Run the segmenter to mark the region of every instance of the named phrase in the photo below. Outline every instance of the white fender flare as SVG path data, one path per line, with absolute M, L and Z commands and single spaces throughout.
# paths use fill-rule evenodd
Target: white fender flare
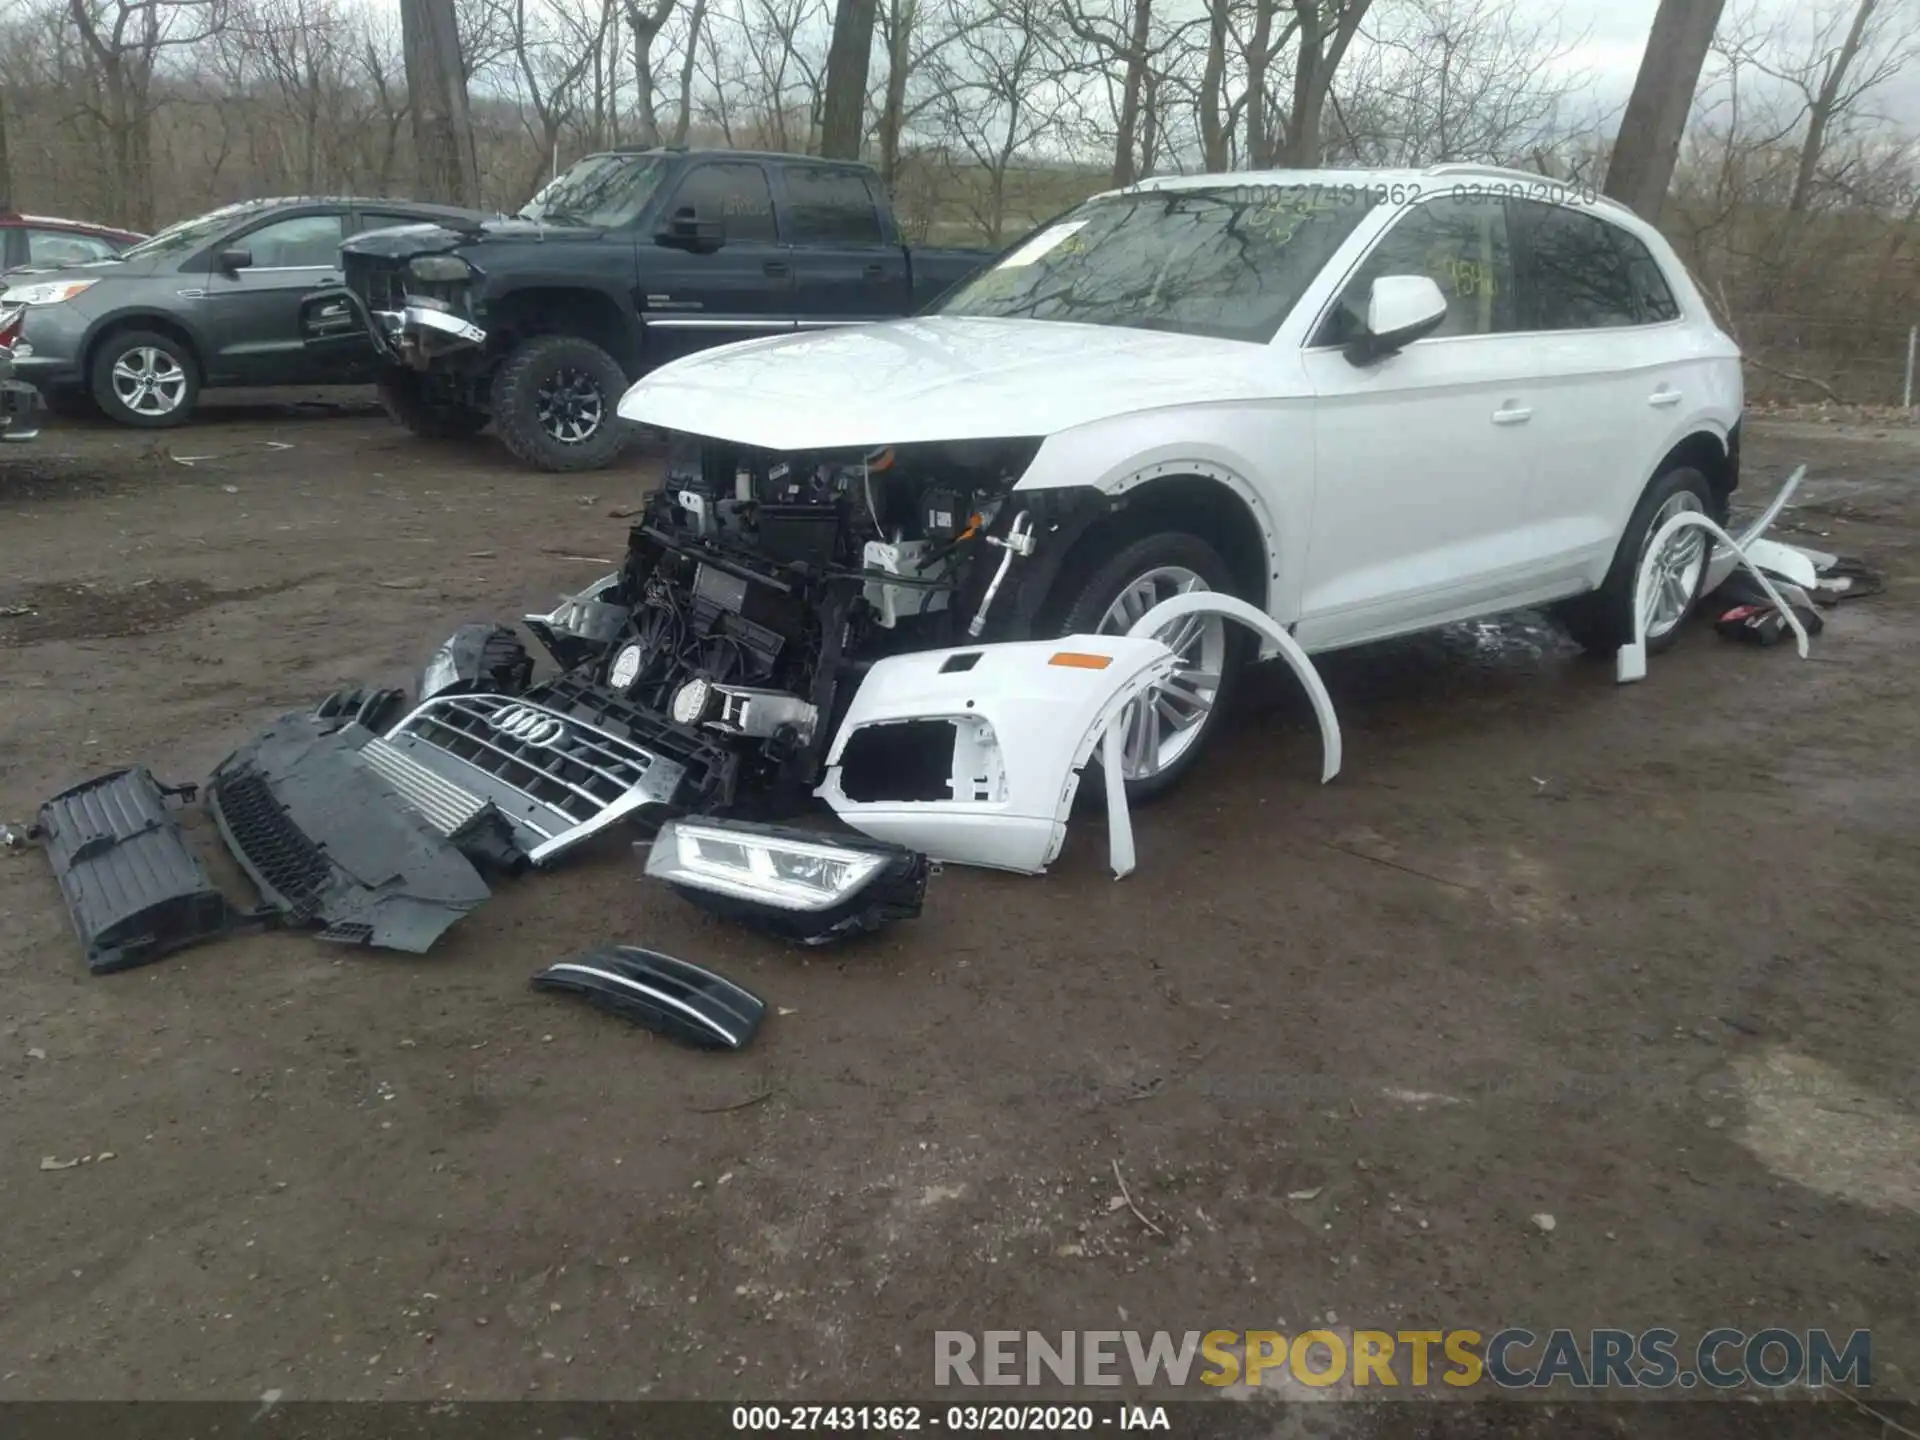
M 1289 632 L 1264 611 L 1239 598 L 1216 591 L 1190 591 L 1162 602 L 1137 620 L 1128 633 L 1136 637 L 1157 637 L 1174 621 L 1192 614 L 1215 614 L 1238 621 L 1255 631 L 1287 662 L 1301 682 L 1314 709 L 1323 737 L 1322 783 L 1333 780 L 1342 764 L 1342 737 L 1332 701 L 1309 657 Z
M 1647 672 L 1646 631 L 1652 571 L 1666 540 L 1679 531 L 1690 526 L 1707 531 L 1753 576 L 1794 633 L 1799 657 L 1806 660 L 1809 653 L 1809 640 L 1806 631 L 1788 603 L 1739 542 L 1735 541 L 1722 527 L 1701 512 L 1684 511 L 1671 516 L 1650 538 L 1637 575 L 1634 593 L 1634 640 L 1618 650 L 1616 657 L 1616 681 L 1624 685 L 1644 678 Z

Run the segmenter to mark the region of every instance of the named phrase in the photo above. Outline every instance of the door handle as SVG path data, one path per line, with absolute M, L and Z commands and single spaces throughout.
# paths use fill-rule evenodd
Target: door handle
M 874 279 L 882 278 L 885 273 L 885 267 L 879 263 L 871 263 L 865 266 L 863 273 L 865 278 Z
M 1655 391 L 1649 398 L 1649 403 L 1653 406 L 1659 408 L 1668 408 L 1678 404 L 1682 399 L 1682 393 L 1675 389 L 1663 386 Z
M 787 262 L 776 260 L 764 261 L 763 270 L 768 277 L 783 277 L 790 274 L 790 267 Z
M 1531 408 L 1509 405 L 1492 413 L 1492 422 L 1497 425 L 1515 425 L 1524 423 L 1531 419 L 1532 412 Z

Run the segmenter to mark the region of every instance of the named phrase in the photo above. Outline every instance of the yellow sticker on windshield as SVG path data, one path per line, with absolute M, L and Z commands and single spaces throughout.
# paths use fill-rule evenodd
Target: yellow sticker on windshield
M 1087 220 L 1076 220 L 1054 226 L 1033 237 L 1004 258 L 994 269 L 1005 270 L 1030 265 L 1062 244 L 1087 224 Z

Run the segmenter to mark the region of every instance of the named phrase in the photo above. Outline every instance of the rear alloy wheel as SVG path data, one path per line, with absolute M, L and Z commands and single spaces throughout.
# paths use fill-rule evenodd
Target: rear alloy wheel
M 496 374 L 492 389 L 492 418 L 503 443 L 519 460 L 547 472 L 570 472 L 602 468 L 616 459 L 628 440 L 628 428 L 614 410 L 627 384 L 625 374 L 614 358 L 587 340 L 554 334 L 530 340 L 514 351 Z
M 1554 613 L 1575 641 L 1592 654 L 1606 659 L 1634 639 L 1634 592 L 1654 534 L 1677 513 L 1688 512 L 1714 515 L 1714 493 L 1706 476 L 1696 468 L 1681 465 L 1656 477 L 1643 493 L 1623 533 L 1607 575 L 1598 589 L 1556 606 Z M 1663 541 L 1653 572 L 1646 632 L 1648 653 L 1659 653 L 1675 643 L 1685 620 L 1699 602 L 1712 546 L 1707 532 L 1690 525 Z
M 1181 657 L 1181 667 L 1173 676 L 1127 707 L 1121 718 L 1124 772 L 1130 802 L 1145 802 L 1168 792 L 1197 760 L 1229 699 L 1241 659 L 1243 639 L 1220 615 L 1188 615 L 1156 636 Z M 1130 544 L 1089 577 L 1067 609 L 1062 633 L 1126 634 L 1146 612 L 1173 596 L 1196 590 L 1232 591 L 1230 571 L 1218 552 L 1196 535 L 1172 533 L 1149 536 Z M 1099 766 L 1089 765 L 1088 782 L 1098 784 Z
M 89 381 L 94 400 L 109 418 L 122 424 L 145 428 L 164 428 L 179 425 L 191 416 L 197 398 L 199 383 L 195 363 L 185 347 L 170 337 L 154 332 L 126 331 L 108 337 L 96 350 Z

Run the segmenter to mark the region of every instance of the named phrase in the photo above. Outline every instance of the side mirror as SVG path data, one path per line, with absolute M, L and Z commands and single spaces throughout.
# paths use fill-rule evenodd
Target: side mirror
M 1448 302 L 1436 282 L 1426 276 L 1396 275 L 1378 277 L 1371 283 L 1366 332 L 1350 342 L 1343 354 L 1354 365 L 1366 365 L 1391 355 L 1437 329 L 1447 319 Z
M 220 251 L 216 258 L 216 265 L 221 271 L 231 273 L 250 267 L 254 261 L 251 252 L 246 246 L 230 246 Z
M 725 239 L 724 220 L 703 214 L 694 204 L 677 206 L 654 236 L 657 244 L 696 253 L 710 253 L 721 248 Z

